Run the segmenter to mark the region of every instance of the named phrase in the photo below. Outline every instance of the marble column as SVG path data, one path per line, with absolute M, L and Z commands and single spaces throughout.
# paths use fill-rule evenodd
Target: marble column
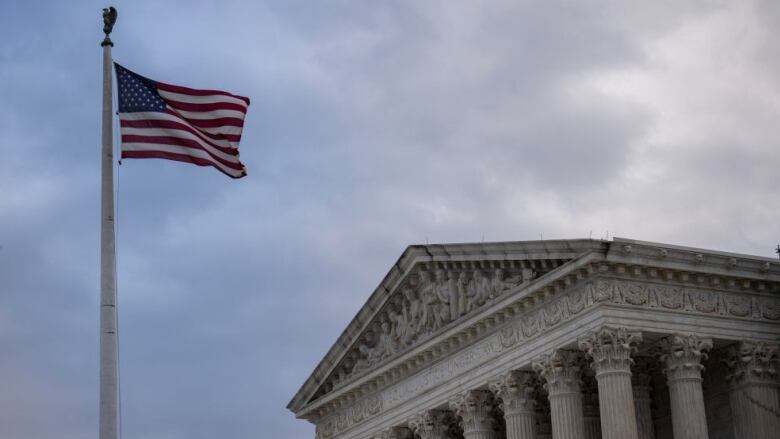
M 730 385 L 729 397 L 733 416 L 735 439 L 772 439 L 780 436 L 780 408 L 778 404 L 778 390 L 776 362 L 779 347 L 778 343 L 769 343 L 744 341 L 727 348 L 725 362 L 729 369 L 728 381 Z
M 456 416 L 462 418 L 463 432 L 464 439 L 496 439 L 493 398 L 491 392 L 487 390 L 471 390 L 457 397 L 450 404 L 450 408 L 454 411 Z
M 712 340 L 691 335 L 682 335 L 676 334 L 665 338 L 659 342 L 659 359 L 663 366 L 669 390 L 671 413 L 674 439 L 708 439 L 708 433 L 702 387 L 702 372 L 704 368 L 701 362 L 707 359 L 706 351 L 712 348 Z
M 599 405 L 602 434 L 603 439 L 638 439 L 633 393 L 631 379 L 631 354 L 636 350 L 636 346 L 641 340 L 641 333 L 622 327 L 604 327 L 592 332 L 579 340 L 579 345 L 593 360 L 591 366 L 595 373 L 598 384 Z
M 599 399 L 597 382 L 594 375 L 587 374 L 583 374 L 582 380 L 583 402 L 583 410 L 585 429 L 585 439 L 602 439 L 599 405 Z
M 451 419 L 450 413 L 444 410 L 428 410 L 409 421 L 409 428 L 421 439 L 448 439 L 450 427 Z
M 544 355 L 532 364 L 544 380 L 548 391 L 551 410 L 552 434 L 552 439 L 583 439 L 585 431 L 583 413 L 583 405 L 580 378 L 582 357 L 576 352 L 561 350 L 555 350 L 552 354 Z
M 506 439 L 537 439 L 535 388 L 537 380 L 536 374 L 530 371 L 523 371 L 515 370 L 505 375 L 500 382 L 494 383 L 491 387 L 499 400 L 503 409 L 506 428 Z
M 651 374 L 652 362 L 650 358 L 646 357 L 637 357 L 632 371 L 632 382 L 639 439 L 655 439 L 655 434 L 652 413 L 652 408 L 651 385 L 652 379 Z

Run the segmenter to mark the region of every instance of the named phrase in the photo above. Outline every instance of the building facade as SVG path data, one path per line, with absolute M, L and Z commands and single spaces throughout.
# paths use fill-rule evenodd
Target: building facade
M 295 415 L 316 425 L 316 439 L 435 439 L 454 438 L 477 439 L 780 439 L 780 404 L 777 375 L 780 334 L 780 263 L 773 259 L 616 238 L 612 241 L 568 240 L 409 246 L 287 406 Z

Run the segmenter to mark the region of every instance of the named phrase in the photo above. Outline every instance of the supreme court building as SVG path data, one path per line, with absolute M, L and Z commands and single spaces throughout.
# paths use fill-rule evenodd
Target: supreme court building
M 616 238 L 612 240 L 566 240 L 409 246 L 401 256 L 287 406 L 295 415 L 316 425 L 316 439 L 432 439 L 455 438 L 478 439 L 706 439 L 780 439 L 777 363 L 780 334 L 780 263 L 775 259 Z

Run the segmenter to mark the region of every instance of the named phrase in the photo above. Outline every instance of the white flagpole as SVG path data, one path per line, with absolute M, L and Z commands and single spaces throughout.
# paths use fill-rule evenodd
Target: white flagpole
M 99 439 L 118 439 L 118 411 L 119 407 L 118 390 L 118 371 L 116 269 L 114 208 L 112 106 L 112 60 L 111 51 L 113 44 L 109 37 L 116 19 L 117 13 L 114 7 L 103 9 L 104 29 L 105 37 L 101 44 L 103 48 L 102 136 L 101 209 L 101 250 L 100 257 L 101 273 L 100 277 L 101 295 L 100 320 L 100 388 Z

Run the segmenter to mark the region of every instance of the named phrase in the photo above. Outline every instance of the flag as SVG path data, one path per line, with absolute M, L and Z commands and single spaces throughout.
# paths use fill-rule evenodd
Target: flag
M 240 141 L 246 112 L 250 102 L 248 98 L 217 90 L 200 90 L 153 81 L 114 63 L 116 71 L 118 90 L 118 111 L 120 122 L 122 158 L 160 158 L 213 167 L 233 178 L 246 176 L 246 170 L 239 158 L 238 146 Z

